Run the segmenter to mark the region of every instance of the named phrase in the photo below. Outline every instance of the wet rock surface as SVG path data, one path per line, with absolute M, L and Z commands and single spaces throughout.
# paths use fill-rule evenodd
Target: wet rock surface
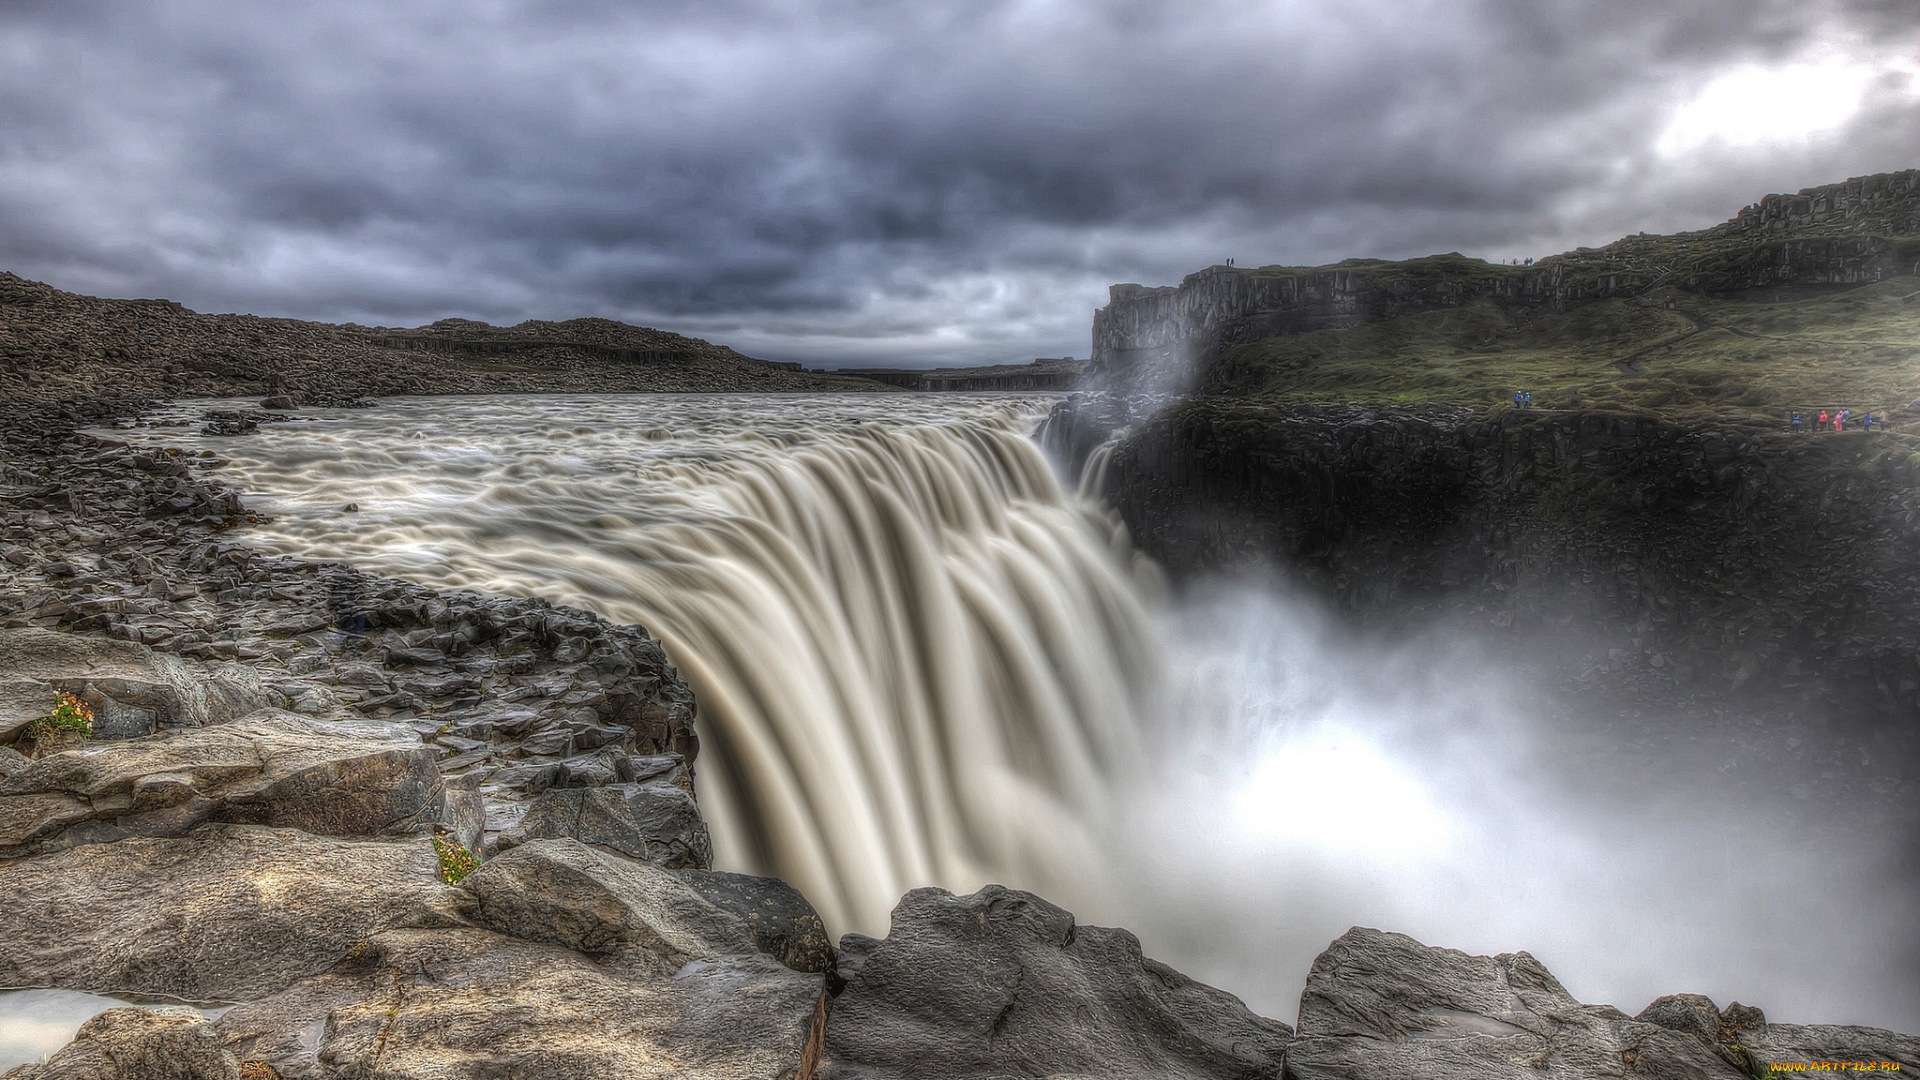
M 204 678 L 182 659 L 147 649 L 137 643 L 58 634 L 45 629 L 29 627 L 0 631 L 0 669 L 10 674 L 0 686 L 0 739 L 14 738 L 26 724 L 46 711 L 45 703 L 56 692 L 67 692 L 87 703 L 93 714 L 93 733 L 99 737 L 132 737 L 170 728 L 193 727 L 227 720 L 275 702 L 276 697 L 248 672 L 233 671 Z

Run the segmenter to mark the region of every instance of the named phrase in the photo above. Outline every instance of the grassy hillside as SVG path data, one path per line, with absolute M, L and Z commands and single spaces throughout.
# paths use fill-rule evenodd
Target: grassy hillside
M 1643 409 L 1667 414 L 1792 412 L 1845 407 L 1884 415 L 1920 398 L 1920 279 L 1905 278 L 1782 301 L 1676 294 L 1672 310 L 1658 291 L 1636 299 L 1598 300 L 1558 313 L 1482 297 L 1462 306 L 1353 327 L 1278 337 L 1230 346 L 1208 370 L 1202 391 L 1288 402 L 1352 402 L 1375 405 L 1437 404 L 1473 407 L 1510 405 L 1515 390 L 1532 391 L 1535 408 L 1570 405 Z

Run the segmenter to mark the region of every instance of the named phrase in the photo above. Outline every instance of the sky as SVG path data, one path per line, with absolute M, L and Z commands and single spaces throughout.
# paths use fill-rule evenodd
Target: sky
M 811 0 L 364 2 L 0 0 L 0 268 L 94 296 L 165 296 L 197 309 L 403 326 L 454 315 L 496 322 L 597 315 L 703 336 L 760 357 L 826 367 L 954 365 L 1088 354 L 1090 317 L 1114 281 L 1169 284 L 1211 263 L 1300 265 L 1456 251 L 1497 260 L 1601 244 L 1631 232 L 1705 228 L 1765 194 L 1920 165 L 1920 0 L 1481 0 L 876 2 Z

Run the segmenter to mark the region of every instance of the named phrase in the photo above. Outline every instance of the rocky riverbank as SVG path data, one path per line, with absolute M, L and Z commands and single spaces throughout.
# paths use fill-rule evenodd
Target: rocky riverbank
M 1578 1003 L 1526 954 L 1470 957 L 1366 929 L 1335 942 L 1310 976 L 1298 1032 L 1145 958 L 1128 932 L 1083 926 L 1042 898 L 991 888 L 967 898 L 927 889 L 902 898 L 886 940 L 850 936 L 831 945 L 810 905 L 781 882 L 710 871 L 710 843 L 694 797 L 698 750 L 692 695 L 645 631 L 536 601 L 441 593 L 335 566 L 257 555 L 241 539 L 249 508 L 217 484 L 217 464 L 76 434 L 137 406 L 102 402 L 63 409 L 13 409 L 7 417 L 0 650 L 6 664 L 0 748 L 0 870 L 14 946 L 0 960 L 0 984 L 232 1008 L 128 1007 L 97 1016 L 51 1062 L 15 1069 L 12 1079 L 309 1076 L 1297 1076 L 1660 1076 L 1748 1076 L 1767 1061 L 1890 1060 L 1920 1069 L 1920 1044 L 1885 1031 L 1767 1025 L 1757 1010 L 1684 996 L 1655 1002 L 1638 1017 Z M 94 738 L 78 749 L 39 748 L 21 735 L 63 689 L 96 714 Z M 483 857 L 471 875 L 451 883 L 437 851 L 458 844 Z
M 829 937 L 804 897 L 779 881 L 716 872 L 697 800 L 698 747 L 693 696 L 645 630 L 535 601 L 442 593 L 332 565 L 259 555 L 243 543 L 249 508 L 217 483 L 218 461 L 134 448 L 74 431 L 137 412 L 137 403 L 9 410 L 4 419 L 0 665 L 0 893 L 9 899 L 0 987 L 47 987 L 183 1005 L 105 1011 L 50 1060 L 7 1073 L 12 1080 L 241 1077 L 1043 1077 L 1749 1076 L 1770 1061 L 1877 1060 L 1920 1069 L 1920 1042 L 1874 1029 L 1768 1025 L 1759 1010 L 1684 995 L 1655 1002 L 1637 1016 L 1576 1002 L 1526 953 L 1478 958 L 1358 929 L 1331 945 L 1308 979 L 1297 1031 L 1146 958 L 1127 931 L 1085 926 L 1041 898 L 991 886 L 969 897 L 923 888 L 901 899 L 887 938 Z M 39 744 L 24 729 L 64 690 L 95 712 L 94 737 L 75 749 Z M 480 857 L 462 878 L 461 848 Z

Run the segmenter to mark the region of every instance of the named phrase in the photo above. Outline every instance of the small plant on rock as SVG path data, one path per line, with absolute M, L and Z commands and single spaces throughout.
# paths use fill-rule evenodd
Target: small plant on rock
M 76 734 L 83 738 L 92 735 L 93 711 L 80 699 L 71 694 L 63 692 L 57 695 L 56 705 L 50 713 L 29 723 L 25 730 L 25 735 L 36 743 L 50 741 L 68 733 Z
M 457 884 L 477 868 L 477 859 L 473 852 L 449 834 L 442 832 L 433 836 L 433 843 L 443 880 L 450 885 Z

